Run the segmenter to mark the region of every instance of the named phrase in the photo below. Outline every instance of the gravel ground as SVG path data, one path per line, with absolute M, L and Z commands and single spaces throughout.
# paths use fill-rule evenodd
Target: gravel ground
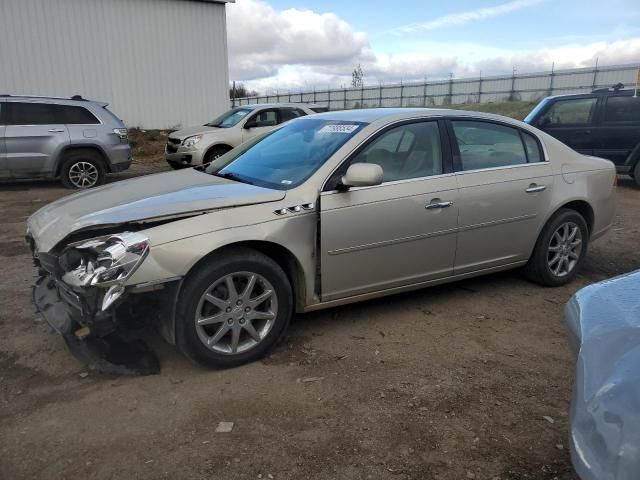
M 43 204 L 69 193 L 53 182 L 31 182 L 0 185 L 0 209 L 3 213 L 3 227 L 0 233 L 1 290 L 0 321 L 0 478 L 277 479 L 301 478 L 324 479 L 573 479 L 567 447 L 567 418 L 574 367 L 562 321 L 564 304 L 575 291 L 587 284 L 639 268 L 640 193 L 629 180 L 621 180 L 617 221 L 614 230 L 592 246 L 580 277 L 569 286 L 551 290 L 527 283 L 518 272 L 509 272 L 296 317 L 287 339 L 265 360 L 232 370 L 208 371 L 193 365 L 151 331 L 145 338 L 160 354 L 162 374 L 148 377 L 117 377 L 87 372 L 66 350 L 62 340 L 38 318 L 30 301 L 30 286 L 35 278 L 29 254 L 22 241 L 27 216 Z M 112 180 L 165 168 L 161 162 L 142 164 Z M 231 433 L 215 432 L 220 422 L 234 422 Z

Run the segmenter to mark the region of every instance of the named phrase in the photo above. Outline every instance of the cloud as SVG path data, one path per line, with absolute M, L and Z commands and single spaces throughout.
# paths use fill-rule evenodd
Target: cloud
M 480 21 L 510 13 L 514 11 L 529 7 L 540 3 L 545 0 L 514 0 L 491 7 L 487 7 L 446 15 L 424 22 L 405 25 L 388 31 L 394 33 L 413 33 L 419 31 L 423 31 L 434 30 L 454 26 L 458 26 L 473 22 Z
M 367 35 L 361 32 L 357 32 L 345 21 L 332 13 L 318 13 L 310 10 L 290 9 L 278 12 L 263 0 L 240 0 L 236 3 L 228 6 L 228 37 L 231 78 L 247 80 L 263 78 L 284 65 L 323 65 L 352 64 L 358 60 L 372 57 L 371 49 Z
M 585 38 L 555 40 L 553 48 L 532 47 L 515 50 L 508 46 L 492 46 L 466 42 L 411 42 L 407 51 L 395 54 L 376 52 L 372 47 L 367 34 L 355 30 L 349 23 L 332 13 L 320 13 L 309 10 L 293 9 L 277 11 L 264 0 L 238 0 L 227 7 L 228 19 L 230 78 L 262 93 L 291 90 L 296 91 L 350 86 L 352 69 L 360 63 L 365 73 L 365 84 L 372 84 L 445 78 L 452 72 L 456 78 L 477 76 L 481 70 L 483 76 L 511 72 L 514 66 L 518 72 L 548 71 L 554 62 L 556 69 L 594 66 L 597 57 L 599 65 L 608 65 L 640 62 L 640 34 L 629 32 L 620 40 L 592 36 L 599 41 L 589 41 Z M 427 23 L 442 25 L 484 18 L 512 9 L 532 4 L 534 0 L 520 0 L 478 10 L 441 17 Z

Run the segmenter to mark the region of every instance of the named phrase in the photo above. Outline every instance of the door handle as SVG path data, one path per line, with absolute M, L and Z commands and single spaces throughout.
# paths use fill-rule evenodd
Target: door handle
M 543 191 L 547 188 L 546 187 L 545 185 L 538 185 L 534 183 L 533 183 L 529 185 L 529 186 L 525 191 L 525 192 L 530 193 L 535 193 Z
M 451 201 L 437 201 L 430 203 L 426 204 L 425 209 L 429 210 L 436 209 L 440 209 L 449 207 L 454 203 Z
M 48 132 L 53 133 L 64 133 L 65 130 L 63 129 L 49 129 Z

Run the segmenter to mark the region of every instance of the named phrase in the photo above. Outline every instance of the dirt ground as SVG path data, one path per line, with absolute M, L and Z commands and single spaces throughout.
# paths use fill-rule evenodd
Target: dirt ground
M 53 182 L 32 182 L 0 185 L 0 265 L 0 478 L 273 479 L 561 479 L 573 479 L 567 446 L 567 419 L 574 367 L 562 321 L 564 304 L 575 291 L 589 283 L 640 268 L 640 191 L 628 180 L 621 180 L 617 221 L 613 231 L 592 245 L 581 276 L 567 288 L 545 289 L 526 282 L 514 271 L 296 317 L 287 339 L 265 360 L 232 370 L 209 371 L 193 365 L 151 331 L 146 334 L 147 341 L 160 353 L 162 373 L 147 377 L 116 377 L 88 372 L 68 353 L 63 343 L 34 312 L 29 293 L 35 272 L 23 240 L 26 217 L 43 204 L 69 193 Z M 111 180 L 165 168 L 157 158 Z M 234 422 L 232 433 L 215 433 L 220 421 Z

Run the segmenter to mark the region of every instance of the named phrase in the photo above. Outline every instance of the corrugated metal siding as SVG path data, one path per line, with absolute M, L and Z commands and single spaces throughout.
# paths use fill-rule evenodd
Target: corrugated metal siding
M 124 120 L 127 125 L 149 128 L 165 128 L 178 125 L 203 124 L 229 108 L 226 20 L 224 4 L 194 1 L 156 0 L 0 0 L 0 93 L 65 96 L 80 94 L 84 97 L 109 102 L 111 110 Z

